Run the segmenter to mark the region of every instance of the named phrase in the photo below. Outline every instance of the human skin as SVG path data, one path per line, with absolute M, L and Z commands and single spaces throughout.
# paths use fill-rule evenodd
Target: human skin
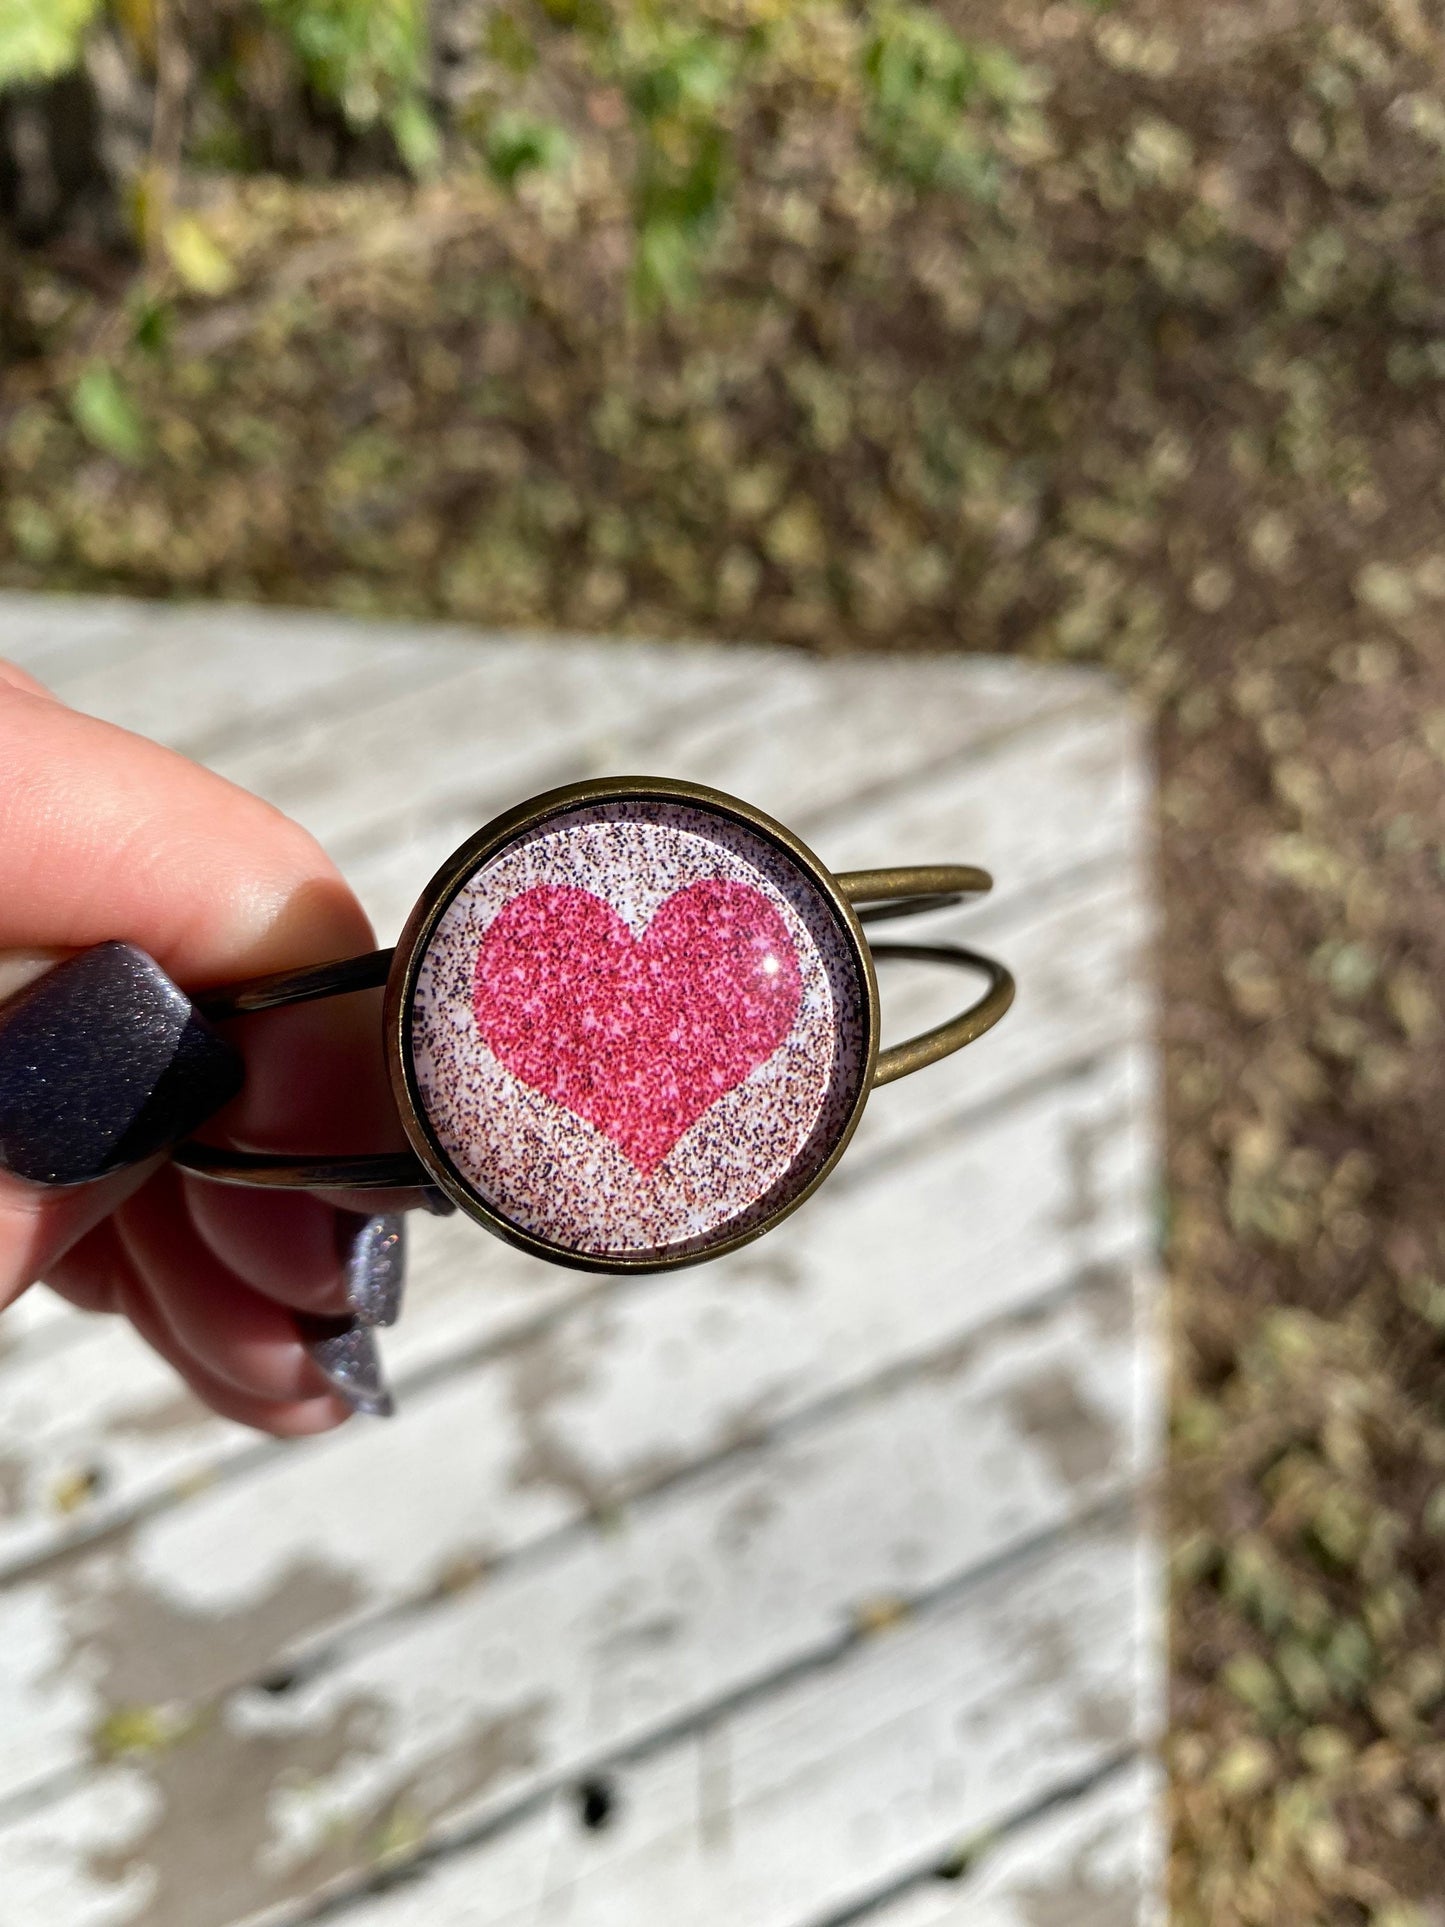
M 181 756 L 128 732 L 68 709 L 22 670 L 0 661 L 0 998 L 12 993 L 62 955 L 113 938 L 140 946 L 186 991 L 371 950 L 376 941 L 359 903 L 315 840 L 272 807 Z M 53 1190 L 0 1171 L 0 1310 L 40 1279 L 86 1310 L 122 1314 L 217 1413 L 282 1437 L 326 1431 L 351 1415 L 304 1348 L 293 1313 L 346 1314 L 337 1202 L 302 1193 L 250 1191 L 206 1183 L 159 1159 L 82 1186 Z M 374 992 L 250 1018 L 230 1030 L 246 1057 L 245 1089 L 204 1127 L 207 1138 L 259 1151 L 399 1151 L 406 1143 L 388 1091 Z M 390 1196 L 340 1199 L 350 1210 L 395 1209 L 411 1200 Z

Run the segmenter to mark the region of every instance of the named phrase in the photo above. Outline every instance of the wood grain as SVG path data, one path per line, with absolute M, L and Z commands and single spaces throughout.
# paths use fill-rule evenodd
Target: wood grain
M 926 927 L 998 949 L 1021 979 L 1017 1010 L 964 1058 L 879 1094 L 842 1166 L 809 1206 L 759 1245 L 683 1277 L 618 1281 L 550 1271 L 456 1220 L 418 1224 L 406 1316 L 385 1346 L 403 1416 L 283 1450 L 204 1415 L 123 1328 L 30 1301 L 0 1341 L 0 1927 L 227 1927 L 303 1920 L 325 1899 L 358 1927 L 610 1927 L 673 1919 L 704 1927 L 823 1927 L 859 1916 L 884 1927 L 1144 1927 L 1156 1919 L 1159 1815 L 1145 1748 L 1160 1716 L 1158 1538 L 1134 1507 L 1160 1460 L 1152 1206 L 1157 1138 L 1149 981 L 1148 762 L 1136 722 L 1108 684 L 1089 674 L 954 659 L 822 662 L 764 651 L 497 637 L 312 616 L 0 597 L 0 646 L 81 706 L 174 743 L 301 817 L 343 861 L 383 933 L 396 929 L 434 866 L 493 812 L 548 784 L 629 769 L 706 781 L 770 809 L 838 868 L 956 856 L 996 868 L 996 896 Z M 890 1039 L 954 1008 L 963 979 L 907 966 L 883 979 Z

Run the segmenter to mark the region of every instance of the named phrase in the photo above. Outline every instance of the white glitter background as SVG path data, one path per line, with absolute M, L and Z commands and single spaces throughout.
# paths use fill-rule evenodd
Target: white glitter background
M 856 960 L 826 900 L 776 847 L 730 819 L 693 806 L 623 801 L 581 808 L 549 821 L 492 859 L 462 887 L 440 919 L 418 970 L 410 1036 L 417 1082 L 432 1129 L 462 1178 L 499 1216 L 579 1256 L 652 1256 L 733 1235 L 797 1194 L 826 1159 L 851 1113 L 866 1055 L 866 1005 Z M 803 993 L 791 1031 L 772 1056 L 692 1124 L 646 1177 L 608 1136 L 507 1071 L 479 1034 L 472 1005 L 478 947 L 493 918 L 519 893 L 542 884 L 585 889 L 613 907 L 635 936 L 641 937 L 662 904 L 678 890 L 707 879 L 725 879 L 757 889 L 782 917 L 796 951 Z

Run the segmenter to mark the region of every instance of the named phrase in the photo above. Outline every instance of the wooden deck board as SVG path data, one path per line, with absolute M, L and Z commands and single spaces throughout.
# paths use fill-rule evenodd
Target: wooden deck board
M 17 1358 L 0 1367 L 0 1452 L 14 1467 L 15 1494 L 8 1517 L 0 1518 L 0 1558 L 8 1569 L 120 1519 L 176 1482 L 203 1476 L 254 1445 L 251 1437 L 180 1399 L 169 1373 L 119 1323 L 85 1320 L 64 1375 L 43 1348 L 31 1367 Z M 968 1087 L 952 1091 L 946 1073 L 898 1086 L 874 1105 L 836 1185 L 860 1183 L 881 1149 L 906 1137 L 909 1111 L 915 1132 L 929 1131 L 1118 1046 L 1120 1012 L 1093 994 L 1100 978 L 1127 973 L 1138 934 L 1128 923 L 1126 893 L 1117 883 L 1108 897 L 1083 892 L 1032 927 L 1016 921 L 993 934 L 1025 977 L 1017 1022 L 975 1048 Z M 610 1282 L 547 1269 L 485 1239 L 479 1244 L 466 1225 L 415 1223 L 410 1316 L 385 1342 L 388 1363 L 401 1386 L 530 1328 L 553 1307 L 606 1293 Z M 1078 1107 L 1049 1096 L 1035 1103 L 1002 1135 L 1029 1187 L 1017 1205 L 1026 1226 L 1028 1198 L 1045 1195 L 1037 1177 L 1053 1165 L 1065 1182 L 1067 1146 L 1049 1153 L 1042 1134 L 1068 1122 Z M 714 1276 L 724 1292 L 733 1278 L 748 1279 L 758 1263 L 778 1265 L 797 1239 L 807 1257 L 810 1217 L 843 1208 L 831 1185 L 796 1227 L 703 1273 L 684 1303 L 699 1301 Z M 1133 1151 L 1134 1189 L 1124 1193 L 1120 1212 L 1131 1226 L 1139 1222 L 1137 1191 L 1150 1181 L 1148 1142 L 1121 1131 L 1117 1147 Z M 88 1505 L 62 1514 L 53 1507 L 56 1491 L 73 1491 L 82 1472 L 96 1488 Z M 985 1260 L 970 1247 L 981 1226 L 969 1223 L 951 1257 L 953 1265 L 977 1271 Z M 634 1285 L 646 1301 L 672 1302 L 669 1280 Z M 926 1021 L 935 1011 L 909 1014 L 904 998 L 896 1022 Z M 1118 1109 L 1127 1116 L 1133 1097 L 1123 1090 Z M 910 986 L 922 1002 L 925 984 Z
M 334 1911 L 361 1927 L 694 1920 L 702 1927 L 819 1927 L 860 1913 L 884 1927 L 1029 1923 L 1033 1889 L 1088 1927 L 1145 1927 L 1157 1897 L 1158 1801 L 1132 1759 L 1157 1722 L 1161 1671 L 1155 1538 L 1137 1519 L 1079 1523 L 1147 1486 L 1159 1453 L 1150 1213 L 1156 1150 L 1148 998 L 1147 771 L 1135 724 L 1092 675 L 958 660 L 827 664 L 762 651 L 496 638 L 312 617 L 0 598 L 0 646 L 81 705 L 177 743 L 301 816 L 347 864 L 384 936 L 395 930 L 434 864 L 493 811 L 548 783 L 629 767 L 716 783 L 775 811 L 837 867 L 961 854 L 997 867 L 997 896 L 936 928 L 995 944 L 1022 977 L 1017 1012 L 959 1063 L 879 1094 L 844 1165 L 810 1206 L 760 1245 L 680 1278 L 611 1281 L 548 1270 L 455 1221 L 420 1224 L 406 1318 L 386 1342 L 403 1416 L 299 1448 L 273 1448 L 198 1412 L 121 1327 L 41 1308 L 0 1351 L 0 1458 L 16 1496 L 0 1528 L 0 1927 L 228 1927 Z M 893 1035 L 941 1015 L 957 986 L 908 969 L 884 982 Z M 579 1825 L 573 1783 L 590 1772 L 617 1776 L 620 1820 L 599 1834 Z M 175 1742 L 118 1762 L 91 1753 L 137 1711 Z M 960 1844 L 1002 1827 L 1003 1841 L 955 1883 L 925 1879 Z M 432 1854 L 407 1884 L 367 1897 L 377 1871 Z M 89 1505 L 58 1512 L 79 1471 L 97 1475 Z
M 0 1594 L 0 1638 L 13 1690 L 29 1686 L 0 1728 L 0 1795 L 83 1756 L 92 1729 L 137 1692 L 107 1672 L 103 1655 L 112 1636 L 176 1615 L 199 1622 L 210 1657 L 177 1697 L 220 1688 L 254 1601 L 285 1591 L 289 1573 L 304 1566 L 313 1578 L 279 1618 L 272 1612 L 263 1651 L 249 1638 L 247 1663 L 260 1671 L 337 1622 L 422 1594 L 455 1564 L 500 1561 L 589 1511 L 606 1513 L 736 1443 L 899 1373 L 935 1367 L 982 1329 L 1098 1273 L 1129 1272 L 1141 1263 L 1136 1167 L 1116 1161 L 1101 1167 L 1087 1222 L 1062 1245 L 1053 1230 L 1079 1210 L 1075 1146 L 1085 1137 L 1119 1133 L 1124 1090 L 1114 1078 L 1080 1079 L 1065 1101 L 1041 1092 L 960 1158 L 952 1144 L 827 1201 L 828 1222 L 788 1234 L 700 1274 L 690 1290 L 653 1278 L 590 1300 L 411 1399 L 394 1427 L 347 1433 L 304 1452 L 275 1452 L 223 1486 L 186 1494 L 92 1558 L 61 1564 Z M 960 1182 L 974 1197 L 988 1183 L 993 1209 L 907 1241 L 909 1291 L 899 1305 L 878 1289 L 880 1247 L 893 1238 L 891 1210 L 933 1220 L 950 1210 Z M 1043 1411 L 1058 1402 L 1060 1426 L 1098 1402 L 1050 1367 L 1041 1369 Z M 47 1639 L 27 1667 L 23 1628 L 43 1620 L 62 1630 L 69 1658 L 58 1668 Z M 1126 1366 L 1116 1396 L 1133 1395 L 1131 1300 L 1106 1294 L 1124 1329 Z M 1101 1335 L 1094 1350 L 1119 1365 Z M 1089 1321 L 1074 1339 L 1087 1350 Z
M 0 1923 L 62 1918 L 78 1927 L 136 1919 L 151 1927 L 212 1927 L 217 1921 L 299 1921 L 317 1895 L 373 1873 L 396 1841 L 425 1830 L 443 1845 L 492 1820 L 500 1864 L 472 1870 L 470 1911 L 455 1908 L 452 1921 L 531 1920 L 561 1872 L 547 1838 L 510 1840 L 505 1822 L 555 1787 L 612 1770 L 657 1865 L 617 1908 L 586 1898 L 588 1927 L 683 1918 L 699 1927 L 793 1927 L 865 1898 L 1127 1753 L 1146 1735 L 1155 1573 L 1132 1526 L 1067 1533 L 929 1601 L 883 1635 L 860 1639 L 841 1612 L 821 1612 L 808 1650 L 778 1637 L 787 1599 L 759 1586 L 768 1564 L 717 1559 L 713 1538 L 728 1516 L 691 1504 L 672 1507 L 659 1546 L 627 1534 L 590 1544 L 603 1591 L 567 1592 L 549 1570 L 449 1601 L 402 1645 L 359 1656 L 279 1701 L 259 1695 L 189 1744 L 146 1764 L 103 1767 L 81 1791 L 7 1828 Z M 256 1818 L 244 1794 L 289 1754 L 298 1769 L 265 1812 L 273 1849 L 258 1866 Z M 805 1513 L 759 1526 L 802 1577 L 814 1539 Z M 682 1651 L 668 1630 L 680 1615 L 693 1631 Z M 753 1509 L 731 1519 L 745 1550 Z M 719 1791 L 707 1800 L 709 1742 Z M 411 1918 L 446 1922 L 435 1908 Z M 706 1851 L 721 1830 L 727 1851 Z
M 1062 1772 L 1086 1779 L 1107 1766 L 1146 1729 L 1150 1716 L 1140 1686 L 1155 1657 L 1140 1643 L 1098 1644 L 1111 1609 L 1142 1625 L 1156 1577 L 1124 1534 L 1092 1531 L 1055 1542 L 801 1676 L 608 1775 L 617 1818 L 601 1835 L 580 1827 L 576 1800 L 564 1797 L 476 1850 L 447 1857 L 419 1880 L 346 1912 L 357 1927 L 574 1927 L 634 1927 L 634 1923 L 687 1920 L 689 1927 L 818 1927 L 867 1905 L 867 1897 L 1016 1819 L 1023 1803 Z M 1105 1927 L 1072 1905 L 1056 1917 L 1071 1927 Z M 1079 1833 L 1096 1832 L 1112 1817 L 1093 1804 Z M 1129 1927 L 1146 1916 L 1116 1913 L 1107 1927 Z M 1085 1867 L 1075 1892 L 1059 1899 L 1081 1900 L 1093 1869 Z M 491 1856 L 504 1856 L 505 1878 L 492 1879 Z M 1066 1628 L 1065 1599 L 1078 1615 Z
M 1107 1772 L 1075 1798 L 1061 1802 L 984 1842 L 961 1873 L 927 1877 L 858 1919 L 856 1927 L 1056 1927 L 1161 1927 L 1164 1920 L 1158 1808 L 1162 1793 L 1158 1768 L 1144 1759 Z

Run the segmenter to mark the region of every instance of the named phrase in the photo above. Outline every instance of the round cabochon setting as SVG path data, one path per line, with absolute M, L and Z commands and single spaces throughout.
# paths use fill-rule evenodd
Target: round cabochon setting
M 705 1255 L 787 1209 L 825 1166 L 855 1117 L 869 1060 L 869 992 L 863 966 L 834 903 L 804 867 L 761 832 L 704 803 L 627 798 L 562 806 L 478 862 L 439 914 L 415 971 L 408 1033 L 415 1087 L 433 1140 L 471 1194 L 500 1219 L 580 1261 L 642 1263 Z

